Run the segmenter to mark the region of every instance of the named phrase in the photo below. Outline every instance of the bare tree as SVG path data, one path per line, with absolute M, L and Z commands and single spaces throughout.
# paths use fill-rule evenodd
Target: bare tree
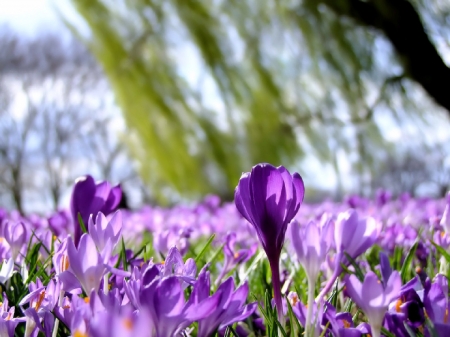
M 106 96 L 110 96 L 107 82 L 101 69 L 85 48 L 75 40 L 65 41 L 53 35 L 44 35 L 35 40 L 27 40 L 7 30 L 0 34 L 0 188 L 11 196 L 13 206 L 22 213 L 24 209 L 24 193 L 27 193 L 27 199 L 34 193 L 42 204 L 44 194 L 53 209 L 57 209 L 64 195 L 76 177 L 87 173 L 98 174 L 98 179 L 111 179 L 118 182 L 134 175 L 134 171 L 127 156 L 124 146 L 111 128 L 111 122 L 120 118 L 119 111 L 105 104 Z

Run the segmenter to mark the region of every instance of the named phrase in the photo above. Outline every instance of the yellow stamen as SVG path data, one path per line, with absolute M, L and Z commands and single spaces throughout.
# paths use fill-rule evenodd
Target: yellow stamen
M 45 291 L 42 291 L 39 295 L 38 300 L 37 300 L 34 308 L 37 312 L 40 307 L 45 297 Z
M 130 318 L 125 318 L 122 322 L 126 330 L 127 330 L 131 331 L 133 327 L 133 323 Z
M 235 260 L 236 259 L 240 257 L 238 256 L 240 256 L 238 252 L 237 251 L 234 255 Z
M 291 305 L 294 306 L 298 303 L 299 299 L 297 295 L 295 293 L 291 299 Z
M 76 330 L 73 336 L 74 337 L 88 337 L 88 335 L 84 332 L 79 331 L 81 330 Z
M 67 271 L 70 266 L 69 260 L 67 255 L 63 255 L 62 259 L 61 260 L 61 271 Z
M 404 302 L 400 299 L 398 299 L 395 306 L 396 311 L 398 314 L 401 310 L 400 307 Z
M 444 323 L 448 323 L 449 316 L 449 312 L 448 308 L 446 308 L 444 318 Z
M 90 303 L 90 299 L 91 298 L 87 297 L 85 298 L 84 299 L 85 304 L 86 303 Z
M 344 327 L 345 328 L 350 328 L 351 327 L 351 323 L 344 319 L 343 321 Z
M 161 264 L 164 265 L 165 263 L 164 259 L 162 262 L 161 260 Z

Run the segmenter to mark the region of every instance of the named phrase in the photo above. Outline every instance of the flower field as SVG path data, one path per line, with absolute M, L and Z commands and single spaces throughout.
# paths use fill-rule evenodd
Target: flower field
M 24 217 L 14 212 L 0 211 L 1 294 L 0 315 L 0 336 L 57 336 L 92 337 L 251 336 L 343 336 L 450 336 L 448 277 L 450 273 L 450 199 L 414 199 L 405 194 L 395 199 L 382 190 L 371 200 L 353 195 L 340 203 L 309 204 L 302 202 L 307 186 L 298 173 L 291 174 L 282 166 L 277 168 L 267 164 L 258 164 L 242 176 L 237 184 L 234 203 L 221 203 L 218 197 L 209 196 L 196 205 L 165 208 L 148 206 L 136 211 L 116 210 L 121 198 L 120 186 L 113 187 L 107 182 L 96 182 L 88 175 L 75 183 L 69 208 L 45 218 L 34 216 Z

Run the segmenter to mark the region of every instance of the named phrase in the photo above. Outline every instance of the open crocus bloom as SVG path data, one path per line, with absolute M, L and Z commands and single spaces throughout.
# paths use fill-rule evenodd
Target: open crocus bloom
M 394 298 L 398 296 L 402 284 L 400 274 L 396 271 L 392 272 L 384 287 L 374 272 L 369 271 L 366 275 L 362 284 L 355 275 L 346 276 L 346 291 L 349 296 L 363 311 L 366 315 L 372 328 L 372 336 L 379 336 L 384 317 L 389 305 Z

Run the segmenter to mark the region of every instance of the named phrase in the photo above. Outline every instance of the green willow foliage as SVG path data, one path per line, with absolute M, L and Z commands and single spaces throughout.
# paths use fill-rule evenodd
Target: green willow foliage
M 339 154 L 346 154 L 354 171 L 361 177 L 370 176 L 370 170 L 375 169 L 379 147 L 389 148 L 380 121 L 388 116 L 395 116 L 391 123 L 423 123 L 422 110 L 432 104 L 412 94 L 421 90 L 402 76 L 401 68 L 388 42 L 376 30 L 359 27 L 350 19 L 338 16 L 318 1 L 232 0 L 199 1 L 195 0 L 71 0 L 74 6 L 87 23 L 89 34 L 81 35 L 104 68 L 130 131 L 128 139 L 131 151 L 139 161 L 142 175 L 160 201 L 176 192 L 185 197 L 195 197 L 211 191 L 229 197 L 242 171 L 259 162 L 281 163 L 293 169 L 303 165 L 306 159 L 315 157 L 320 164 L 340 172 Z

